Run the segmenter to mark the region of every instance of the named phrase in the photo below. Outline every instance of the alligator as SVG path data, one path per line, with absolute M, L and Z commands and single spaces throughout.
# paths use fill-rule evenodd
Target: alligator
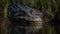
M 10 24 L 13 24 L 11 25 L 11 29 L 10 33 L 13 34 L 39 34 L 34 32 L 38 32 L 40 30 L 41 31 L 43 27 L 43 20 L 42 19 L 44 15 L 43 12 L 31 7 L 21 4 L 9 4 L 8 9 L 8 17 L 11 22 Z M 42 33 L 40 32 L 39 32 L 40 34 Z

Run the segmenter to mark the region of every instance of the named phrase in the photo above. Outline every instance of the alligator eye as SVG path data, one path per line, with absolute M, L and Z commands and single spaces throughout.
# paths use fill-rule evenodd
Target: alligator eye
M 24 11 L 23 14 L 25 16 L 28 14 Z
M 28 14 L 24 11 L 20 11 L 16 13 L 15 12 L 15 16 L 26 16 Z
M 23 16 L 27 15 L 28 14 L 24 11 L 22 11 L 19 13 Z

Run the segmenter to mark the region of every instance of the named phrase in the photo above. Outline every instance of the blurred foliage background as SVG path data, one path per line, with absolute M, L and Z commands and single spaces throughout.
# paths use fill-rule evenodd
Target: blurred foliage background
M 55 15 L 59 10 L 60 8 L 59 9 L 60 5 L 60 0 L 0 0 L 0 24 L 3 22 L 1 21 L 5 19 L 3 18 L 7 18 L 7 8 L 9 4 L 9 3 L 13 2 L 11 3 L 21 3 L 28 6 L 35 8 L 41 11 L 47 13 L 50 17 L 51 15 L 51 19 L 53 19 Z M 49 26 L 45 33 L 48 34 L 54 34 L 54 32 L 55 32 L 53 27 Z M 43 32 L 43 34 L 44 34 L 44 33 Z
M 55 12 L 59 11 L 58 10 L 59 5 L 60 6 L 59 2 L 60 0 L 0 0 L 0 11 L 1 9 L 0 13 L 1 13 L 3 9 L 4 13 L 4 14 L 6 18 L 6 11 L 7 7 L 10 2 L 15 3 L 21 3 L 25 5 L 27 5 L 31 7 L 35 8 L 41 11 L 45 12 L 50 15 L 52 16 L 50 17 L 54 17 Z

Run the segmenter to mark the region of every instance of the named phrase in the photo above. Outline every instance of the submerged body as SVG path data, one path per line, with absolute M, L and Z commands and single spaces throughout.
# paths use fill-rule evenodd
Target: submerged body
M 11 26 L 12 30 L 11 28 L 11 34 L 34 34 L 32 33 L 38 34 L 35 32 L 37 32 L 43 28 L 43 20 L 42 22 L 43 13 L 42 12 L 38 10 L 24 5 L 20 4 L 10 4 L 8 7 L 8 15 L 10 22 L 11 20 L 12 28 Z M 40 32 L 39 31 L 39 33 L 40 33 Z

